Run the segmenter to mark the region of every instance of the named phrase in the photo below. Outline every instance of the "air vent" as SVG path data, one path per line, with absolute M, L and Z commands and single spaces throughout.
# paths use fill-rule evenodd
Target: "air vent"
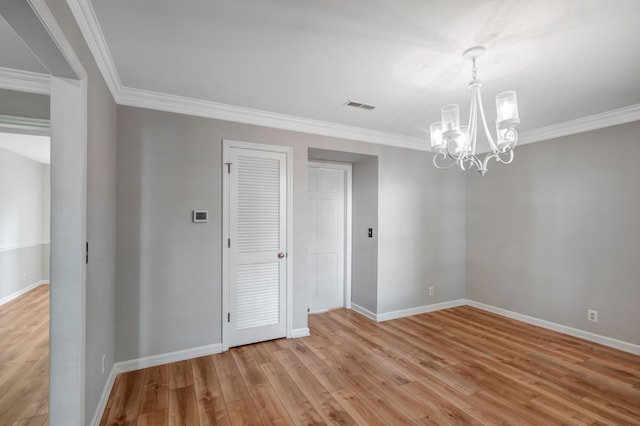
M 349 101 L 343 105 L 366 110 L 372 110 L 376 109 L 376 106 L 365 104 L 359 102 L 353 101 Z

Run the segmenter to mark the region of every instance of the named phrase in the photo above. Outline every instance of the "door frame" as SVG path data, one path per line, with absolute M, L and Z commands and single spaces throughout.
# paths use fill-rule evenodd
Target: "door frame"
M 222 184 L 222 218 L 223 228 L 221 245 L 222 249 L 222 288 L 221 319 L 222 351 L 227 351 L 229 347 L 229 328 L 227 320 L 227 313 L 230 307 L 229 295 L 230 289 L 230 264 L 230 253 L 227 243 L 230 233 L 230 186 L 229 175 L 225 163 L 229 156 L 229 150 L 233 148 L 248 149 L 262 151 L 284 153 L 286 157 L 286 176 L 287 180 L 286 187 L 287 194 L 286 211 L 286 251 L 287 256 L 285 292 L 286 290 L 286 311 L 285 319 L 286 327 L 286 338 L 292 338 L 293 290 L 293 202 L 293 147 L 288 147 L 223 139 L 223 149 L 221 171 L 223 175 Z
M 335 170 L 342 170 L 345 174 L 345 220 L 344 257 L 344 281 L 343 306 L 348 309 L 351 309 L 351 292 L 352 270 L 352 179 L 353 167 L 351 163 L 346 163 L 312 160 L 308 160 L 308 168 L 321 168 Z

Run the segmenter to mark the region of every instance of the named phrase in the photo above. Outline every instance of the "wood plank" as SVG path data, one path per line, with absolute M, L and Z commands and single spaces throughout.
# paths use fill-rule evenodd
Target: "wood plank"
M 139 413 L 151 413 L 167 409 L 169 396 L 169 365 L 163 365 L 150 368 L 144 370 L 142 397 Z
M 172 426 L 196 426 L 200 425 L 197 403 L 196 401 L 194 385 L 192 384 L 187 386 L 169 390 L 169 403 L 168 412 L 169 420 L 168 424 Z
M 208 425 L 229 425 L 230 421 L 227 407 L 225 403 L 221 386 L 216 371 L 212 357 L 211 356 L 194 359 L 192 364 L 195 390 L 195 397 L 197 401 L 200 424 L 203 426 Z

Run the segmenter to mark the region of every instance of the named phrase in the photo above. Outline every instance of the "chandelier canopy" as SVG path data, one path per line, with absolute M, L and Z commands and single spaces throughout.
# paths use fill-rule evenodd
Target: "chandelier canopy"
M 494 139 L 489 129 L 483 108 L 481 93 L 481 81 L 476 78 L 476 58 L 484 54 L 485 50 L 484 46 L 475 46 L 465 51 L 462 56 L 472 61 L 472 79 L 468 87 L 471 94 L 470 113 L 468 125 L 460 126 L 459 108 L 457 104 L 446 105 L 441 110 L 441 122 L 430 124 L 431 147 L 434 154 L 433 163 L 437 168 L 444 169 L 457 165 L 463 170 L 468 170 L 474 167 L 484 176 L 489 160 L 494 159 L 501 163 L 508 164 L 512 162 L 514 155 L 513 150 L 518 140 L 518 136 L 515 128 L 519 122 L 517 100 L 515 91 L 502 92 L 495 97 L 497 116 L 495 123 L 496 131 L 496 139 Z M 478 124 L 479 117 L 491 150 L 482 159 L 476 155 Z

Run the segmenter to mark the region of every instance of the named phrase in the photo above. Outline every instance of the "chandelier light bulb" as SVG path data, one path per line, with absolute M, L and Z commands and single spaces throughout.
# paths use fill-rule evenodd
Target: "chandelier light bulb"
M 441 122 L 437 122 L 430 125 L 431 147 L 433 152 L 441 151 L 445 149 L 445 147 L 442 136 L 442 126 Z

